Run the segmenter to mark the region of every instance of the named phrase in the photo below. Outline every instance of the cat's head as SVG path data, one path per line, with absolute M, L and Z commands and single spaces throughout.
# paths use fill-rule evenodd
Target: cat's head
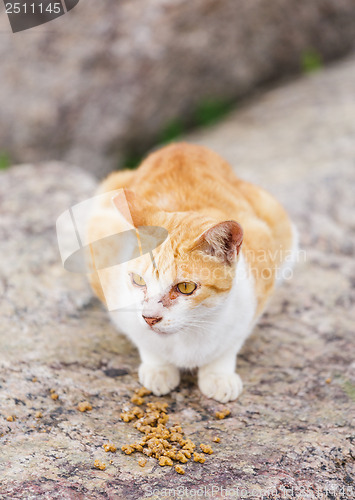
M 166 212 L 139 198 L 132 191 L 124 190 L 125 198 L 129 208 L 129 217 L 125 216 L 135 228 L 150 226 L 165 228 L 168 232 L 168 238 L 150 254 L 148 253 L 137 259 L 132 260 L 125 265 L 124 282 L 125 293 L 129 293 L 134 301 L 137 312 L 137 320 L 149 329 L 161 334 L 173 333 L 190 326 L 195 326 L 203 329 L 204 315 L 217 309 L 226 298 L 232 286 L 237 261 L 243 238 L 242 227 L 235 221 L 217 221 L 195 212 Z M 123 207 L 117 198 L 112 199 L 119 209 Z M 154 228 L 151 236 L 154 240 Z

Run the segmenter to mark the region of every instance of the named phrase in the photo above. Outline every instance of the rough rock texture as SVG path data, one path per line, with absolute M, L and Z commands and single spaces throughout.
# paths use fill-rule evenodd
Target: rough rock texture
M 13 35 L 4 11 L 0 18 L 1 43 L 0 48 L 1 91 L 0 96 L 0 149 L 8 152 L 16 162 L 40 161 L 55 158 L 71 162 L 100 175 L 116 167 L 131 151 L 149 147 L 173 119 L 192 116 L 206 99 L 233 100 L 248 93 L 259 84 L 281 76 L 300 71 L 302 57 L 310 50 L 317 51 L 325 61 L 346 53 L 355 41 L 355 4 L 353 0 L 236 0 L 120 0 L 107 0 L 100 2 L 93 0 L 82 0 L 71 12 L 43 26 Z
M 93 299 L 83 276 L 66 273 L 60 265 L 53 222 L 60 213 L 92 193 L 93 179 L 82 171 L 58 163 L 16 167 L 0 175 L 0 236 L 1 242 L 0 283 L 2 299 L 0 306 L 0 498 L 53 499 L 144 499 L 155 489 L 152 499 L 175 498 L 163 488 L 175 488 L 175 497 L 194 498 L 200 490 L 200 498 L 226 498 L 226 487 L 231 498 L 266 499 L 354 499 L 354 465 L 355 369 L 354 356 L 355 292 L 354 233 L 355 133 L 355 60 L 350 61 L 269 93 L 217 128 L 187 139 L 207 143 L 223 153 L 246 178 L 264 184 L 284 202 L 300 230 L 303 250 L 293 279 L 279 288 L 269 308 L 240 354 L 238 368 L 246 388 L 238 401 L 227 404 L 232 416 L 219 422 L 213 415 L 220 405 L 200 395 L 194 374 L 186 374 L 179 389 L 163 399 L 170 404 L 171 419 L 183 421 L 186 433 L 196 442 L 210 443 L 214 434 L 222 438 L 204 464 L 188 463 L 184 477 L 149 460 L 144 469 L 137 464 L 137 455 L 125 456 L 119 446 L 135 439 L 138 433 L 118 415 L 138 385 L 136 371 L 139 358 L 135 349 L 113 329 L 99 303 Z M 83 414 L 75 406 L 85 399 L 91 402 L 93 410 Z M 106 454 L 101 445 L 111 440 L 118 447 L 116 454 Z M 106 462 L 105 472 L 93 468 L 95 458 Z M 56 390 L 60 399 L 51 400 L 50 389 Z M 10 414 L 17 417 L 12 423 L 5 419 Z M 43 418 L 35 419 L 36 412 L 41 410 Z

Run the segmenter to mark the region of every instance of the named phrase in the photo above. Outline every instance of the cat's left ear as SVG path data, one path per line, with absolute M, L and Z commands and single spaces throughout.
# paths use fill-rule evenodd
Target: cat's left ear
M 230 221 L 224 221 L 213 226 L 202 234 L 198 239 L 193 248 L 200 250 L 210 255 L 215 256 L 224 263 L 231 265 L 236 259 L 241 247 L 243 239 L 243 230 L 239 223 L 232 220 Z

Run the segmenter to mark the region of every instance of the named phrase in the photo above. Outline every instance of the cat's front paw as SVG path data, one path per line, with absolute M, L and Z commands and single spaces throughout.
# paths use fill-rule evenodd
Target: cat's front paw
M 156 366 L 144 363 L 142 363 L 139 368 L 139 380 L 142 385 L 153 392 L 154 395 L 158 396 L 167 394 L 172 390 L 177 387 L 180 381 L 180 372 L 175 366 L 171 365 Z
M 222 403 L 235 400 L 241 394 L 243 387 L 242 381 L 240 377 L 237 373 L 227 374 L 215 373 L 206 373 L 199 377 L 198 383 L 200 391 L 206 396 Z

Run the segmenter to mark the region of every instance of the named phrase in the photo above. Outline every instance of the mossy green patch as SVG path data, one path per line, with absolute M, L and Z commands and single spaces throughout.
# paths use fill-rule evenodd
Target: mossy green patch
M 0 152 L 0 170 L 3 170 L 8 168 L 11 164 L 11 160 L 8 154 L 4 152 Z
M 323 62 L 322 57 L 319 52 L 313 49 L 309 49 L 304 52 L 301 57 L 301 66 L 304 73 L 310 73 L 316 71 L 317 71 L 323 67 Z
M 119 169 L 123 168 L 128 169 L 134 169 L 138 167 L 142 161 L 143 157 L 143 155 L 135 154 L 130 154 L 125 157 L 125 158 L 119 168 Z
M 199 128 L 207 127 L 216 123 L 225 117 L 234 107 L 230 101 L 211 98 L 203 98 L 184 119 L 177 118 L 170 121 L 165 125 L 157 135 L 156 145 L 161 146 L 178 140 L 190 131 Z M 124 168 L 136 169 L 145 157 L 144 150 L 133 150 L 128 151 L 126 156 L 119 166 L 119 169 Z
M 225 100 L 215 99 L 205 99 L 199 103 L 197 107 L 193 118 L 195 126 L 204 127 L 212 125 L 216 123 L 226 116 L 231 110 L 232 106 L 230 102 Z

